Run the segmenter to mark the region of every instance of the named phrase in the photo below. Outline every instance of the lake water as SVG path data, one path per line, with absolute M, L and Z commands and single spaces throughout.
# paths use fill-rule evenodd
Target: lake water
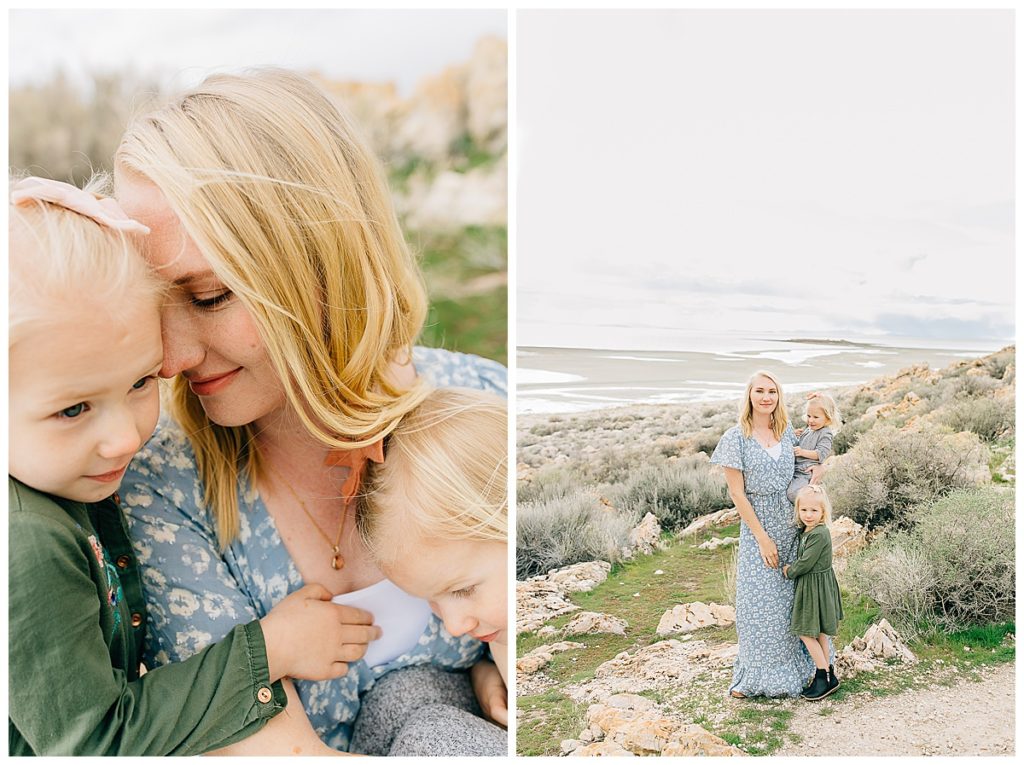
M 787 393 L 857 384 L 891 374 L 913 364 L 926 363 L 937 369 L 963 359 L 980 357 L 1003 347 L 998 341 L 973 343 L 903 340 L 902 345 L 754 339 L 728 339 L 720 345 L 732 350 L 646 351 L 528 347 L 517 348 L 516 397 L 518 413 L 562 413 L 641 403 L 682 403 L 739 399 L 752 372 L 763 368 L 777 375 Z

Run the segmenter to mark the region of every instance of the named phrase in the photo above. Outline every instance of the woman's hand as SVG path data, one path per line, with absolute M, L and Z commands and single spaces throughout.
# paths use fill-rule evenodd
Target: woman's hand
M 480 705 L 487 718 L 504 727 L 508 727 L 508 712 L 507 689 L 494 662 L 484 659 L 476 663 L 471 669 L 470 673 L 473 689 Z
M 330 602 L 332 594 L 321 585 L 309 584 L 287 596 L 275 606 L 267 616 L 260 620 L 266 643 L 271 682 L 284 676 L 317 681 L 345 676 L 349 664 L 363 657 L 369 642 L 381 637 L 381 628 L 372 624 L 374 616 L 365 610 Z
M 822 477 L 826 471 L 826 467 L 820 464 L 810 466 L 809 470 L 810 476 L 810 484 L 813 485 L 820 483 Z
M 779 559 L 777 546 L 771 538 L 766 535 L 764 537 L 757 540 L 762 559 L 766 566 L 773 569 L 778 567 L 779 563 Z

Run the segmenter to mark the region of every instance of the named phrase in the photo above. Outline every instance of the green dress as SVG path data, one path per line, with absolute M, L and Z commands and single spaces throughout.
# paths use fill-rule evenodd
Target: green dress
M 786 577 L 796 582 L 790 629 L 795 635 L 815 637 L 822 633 L 833 636 L 838 632 L 838 625 L 843 616 L 839 587 L 832 565 L 832 545 L 830 532 L 824 524 L 820 524 L 800 535 L 796 561 L 786 570 Z

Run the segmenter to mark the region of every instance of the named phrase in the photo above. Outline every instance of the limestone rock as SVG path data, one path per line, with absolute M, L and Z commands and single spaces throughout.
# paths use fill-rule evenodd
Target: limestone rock
M 517 622 L 516 627 L 517 634 L 535 631 L 544 626 L 546 622 L 557 616 L 577 610 L 580 608 L 567 600 L 563 589 L 541 576 L 522 582 L 517 582 L 516 601 Z
M 730 606 L 713 603 L 707 604 L 700 602 L 681 604 L 664 613 L 656 630 L 657 634 L 662 635 L 691 632 L 707 626 L 726 626 L 735 623 L 735 609 Z
M 679 532 L 679 536 L 683 538 L 696 535 L 707 531 L 712 528 L 731 525 L 740 521 L 739 512 L 734 508 L 728 508 L 720 511 L 702 516 L 696 519 L 687 526 L 683 531 Z
M 570 751 L 569 756 L 593 757 L 602 756 L 608 756 L 623 757 L 634 756 L 632 753 L 613 741 L 601 741 L 581 746 Z
M 572 565 L 550 571 L 546 576 L 549 581 L 557 586 L 564 592 L 584 592 L 592 590 L 607 579 L 612 564 L 605 561 L 592 561 Z
M 628 539 L 628 546 L 633 550 L 642 554 L 651 554 L 660 547 L 661 527 L 654 513 L 647 513 L 636 527 L 629 532 Z
M 830 527 L 833 549 L 833 565 L 837 572 L 844 570 L 850 558 L 867 545 L 867 530 L 861 525 L 847 517 L 842 516 L 834 519 Z
M 538 647 L 516 660 L 517 673 L 532 674 L 537 672 L 549 663 L 553 658 L 554 654 L 578 648 L 584 647 L 583 643 L 567 641 L 563 641 Z
M 625 620 L 612 616 L 595 612 L 582 612 L 575 615 L 563 629 L 563 635 L 576 635 L 600 633 L 607 633 L 624 635 L 628 624 Z
M 723 538 L 715 537 L 698 545 L 698 549 L 709 550 L 714 550 L 719 547 L 735 545 L 739 543 L 739 537 L 725 537 Z
M 506 149 L 507 141 L 507 44 L 505 40 L 488 36 L 480 40 L 474 48 L 466 79 L 467 132 L 477 145 L 485 148 L 492 154 L 498 154 Z
M 871 671 L 886 665 L 888 661 L 894 659 L 905 664 L 915 664 L 917 659 L 886 619 L 869 627 L 862 637 L 856 638 L 836 656 L 836 672 L 841 677 L 845 675 L 850 676 L 862 671 Z
M 602 560 L 576 564 L 553 570 L 547 574 L 533 577 L 523 582 L 517 582 L 516 600 L 517 634 L 540 630 L 551 618 L 580 609 L 579 607 L 567 600 L 566 595 L 571 592 L 589 591 L 607 579 L 611 564 Z
M 683 726 L 676 731 L 674 738 L 661 752 L 661 756 L 747 756 L 746 753 L 722 739 L 712 734 L 699 725 L 691 724 Z

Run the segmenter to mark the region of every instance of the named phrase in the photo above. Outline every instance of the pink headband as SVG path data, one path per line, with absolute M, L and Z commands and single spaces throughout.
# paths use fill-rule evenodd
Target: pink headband
M 11 203 L 15 205 L 24 205 L 36 200 L 48 202 L 85 216 L 109 228 L 129 233 L 150 234 L 150 228 L 128 217 L 115 200 L 111 198 L 101 198 L 70 184 L 37 177 L 29 177 L 17 183 L 11 193 Z

